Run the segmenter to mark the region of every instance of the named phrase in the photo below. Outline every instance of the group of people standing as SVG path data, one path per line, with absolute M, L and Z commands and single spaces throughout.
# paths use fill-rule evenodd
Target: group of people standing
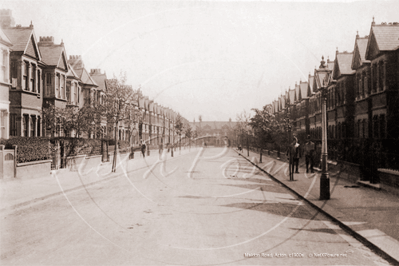
M 301 145 L 296 137 L 293 137 L 293 139 L 287 150 L 287 156 L 290 163 L 290 180 L 292 181 L 294 180 L 293 175 L 295 169 L 295 173 L 299 173 L 298 169 L 299 165 L 299 160 L 302 156 L 302 152 L 305 156 L 306 170 L 307 174 L 310 170 L 312 174 L 314 172 L 313 167 L 314 163 L 313 159 L 315 148 L 315 144 L 311 141 L 310 136 L 308 134 L 305 144 Z

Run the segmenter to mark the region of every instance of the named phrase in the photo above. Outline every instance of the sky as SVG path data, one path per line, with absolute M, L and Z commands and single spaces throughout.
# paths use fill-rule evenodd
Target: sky
M 255 108 L 259 109 L 277 99 L 279 95 L 301 81 L 307 81 L 309 76 L 320 64 L 322 56 L 334 61 L 336 50 L 352 52 L 357 31 L 361 37 L 369 34 L 373 16 L 377 24 L 384 22 L 399 22 L 399 1 L 211 1 L 119 1 L 115 0 L 93 1 L 41 0 L 7 1 L 1 0 L 0 9 L 11 9 L 16 25 L 29 26 L 32 21 L 37 39 L 41 36 L 53 36 L 56 44 L 64 42 L 67 55 L 81 55 L 87 70 L 100 69 L 106 72 L 108 78 L 118 77 L 122 71 L 126 73 L 128 83 L 159 104 L 173 109 L 191 122 L 201 116 L 203 121 L 220 121 L 235 120 L 238 114 Z

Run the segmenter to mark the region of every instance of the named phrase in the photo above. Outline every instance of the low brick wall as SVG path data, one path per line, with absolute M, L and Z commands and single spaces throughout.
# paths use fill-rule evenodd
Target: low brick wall
M 18 163 L 16 169 L 16 178 L 23 179 L 27 179 L 50 176 L 51 168 L 51 160 L 43 160 L 41 161 L 36 161 L 24 163 Z
M 67 157 L 66 161 L 66 165 L 69 170 L 72 171 L 77 171 L 78 167 L 85 159 L 86 155 L 77 155 L 79 156 L 75 156 Z
M 344 161 L 338 161 L 336 165 L 329 165 L 329 169 L 333 172 L 337 172 L 341 170 L 340 177 L 348 180 L 351 182 L 356 183 L 359 179 L 361 175 L 360 165 Z
M 392 170 L 388 169 L 378 169 L 378 173 L 379 175 L 381 188 L 383 189 L 399 196 L 399 171 Z

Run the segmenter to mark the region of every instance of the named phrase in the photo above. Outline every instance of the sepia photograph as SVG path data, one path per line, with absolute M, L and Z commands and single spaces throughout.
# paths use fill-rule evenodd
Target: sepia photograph
M 200 266 L 223 265 L 399 265 L 399 0 L 64 0 L 1 0 L 0 8 L 0 265 L 187 265 Z

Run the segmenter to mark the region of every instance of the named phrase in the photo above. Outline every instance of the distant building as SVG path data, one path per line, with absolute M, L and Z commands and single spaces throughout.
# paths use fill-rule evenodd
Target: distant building
M 238 137 L 238 132 L 235 131 L 237 122 L 232 122 L 230 118 L 230 121 L 209 121 L 191 122 L 189 123 L 192 129 L 192 131 L 197 133 L 197 138 L 201 140 L 201 139 L 206 141 L 210 144 L 223 145 L 226 137 L 231 141 L 235 142 Z

